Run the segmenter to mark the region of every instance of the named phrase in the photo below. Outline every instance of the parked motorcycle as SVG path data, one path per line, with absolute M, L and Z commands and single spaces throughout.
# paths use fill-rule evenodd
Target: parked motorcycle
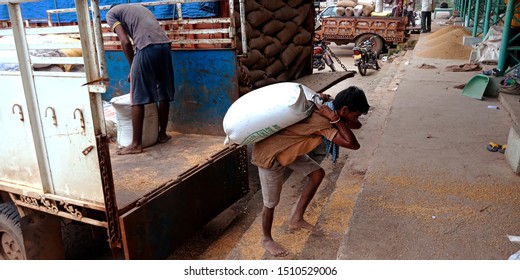
M 363 42 L 359 45 L 353 48 L 353 53 L 354 53 L 353 57 L 355 61 L 355 66 L 357 66 L 360 74 L 363 76 L 365 76 L 368 68 L 371 68 L 375 70 L 379 70 L 380 68 L 378 64 L 378 53 L 371 51 L 375 43 L 374 39 L 378 36 L 373 36 Z
M 313 68 L 318 70 L 319 71 L 323 70 L 327 65 L 331 70 L 332 72 L 336 72 L 336 69 L 334 63 L 332 59 L 332 52 L 328 46 L 325 42 L 325 38 L 318 40 L 314 42 L 313 57 Z

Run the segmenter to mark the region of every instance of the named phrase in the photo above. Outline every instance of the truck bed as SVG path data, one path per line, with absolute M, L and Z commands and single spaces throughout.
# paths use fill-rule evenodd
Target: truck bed
M 388 43 L 399 43 L 404 42 L 407 34 L 406 29 L 407 18 L 403 17 L 331 17 L 322 19 L 320 35 L 327 38 L 327 40 L 341 44 L 347 44 L 351 42 L 355 42 L 356 38 L 364 34 L 377 34 Z
M 173 137 L 169 142 L 162 144 L 158 144 L 144 149 L 144 153 L 131 155 L 117 155 L 117 143 L 111 143 L 110 148 L 111 159 L 116 196 L 118 208 L 122 210 L 131 205 L 148 193 L 154 190 L 168 182 L 175 179 L 182 173 L 207 161 L 210 156 L 218 152 L 224 148 L 224 136 L 216 136 L 189 134 L 184 134 L 173 132 L 168 132 Z

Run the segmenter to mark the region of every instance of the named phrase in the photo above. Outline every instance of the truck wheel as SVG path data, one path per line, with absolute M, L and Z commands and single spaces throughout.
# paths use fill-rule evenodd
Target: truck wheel
M 61 228 L 62 235 L 65 254 L 65 259 L 80 260 L 86 260 L 97 259 L 101 257 L 109 251 L 106 235 L 101 234 L 96 238 L 93 233 L 93 230 L 90 225 L 80 223 L 72 222 L 65 223 L 64 221 Z
M 358 68 L 359 72 L 362 76 L 365 76 L 366 75 L 367 67 L 364 60 L 362 59 L 361 59 L 358 64 Z
M 25 254 L 22 232 L 21 233 L 20 220 L 19 222 L 20 217 L 16 208 L 12 202 L 7 202 L 0 205 L 0 259 L 9 260 L 22 260 L 26 259 Z
M 373 52 L 378 54 L 381 53 L 384 47 L 384 41 L 381 37 L 374 34 L 363 34 L 358 37 L 355 42 L 355 45 L 358 46 L 363 42 L 369 39 L 373 36 L 377 36 L 376 37 L 374 40 L 374 45 L 372 49 Z

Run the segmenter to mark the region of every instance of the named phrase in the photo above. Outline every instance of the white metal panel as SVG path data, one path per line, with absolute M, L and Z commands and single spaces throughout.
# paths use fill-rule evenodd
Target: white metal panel
M 27 187 L 38 193 L 43 193 L 42 183 L 36 155 L 29 117 L 21 77 L 14 74 L 12 75 L 0 75 L 1 92 L 0 97 L 0 129 L 3 133 L 3 139 L 0 146 L 0 185 L 16 187 Z
M 61 64 L 83 64 L 83 58 L 81 57 L 41 57 L 31 56 L 30 59 L 32 64 L 58 65 Z M 17 64 L 18 60 L 16 56 L 6 56 L 4 57 L 0 57 L 0 63 L 4 63 Z
M 74 33 L 78 33 L 79 27 L 74 25 L 75 26 L 65 26 L 51 27 L 33 28 L 29 28 L 25 29 L 26 35 L 33 35 L 37 34 L 41 35 L 48 34 L 55 34 Z M 10 29 L 4 29 L 0 30 L 0 36 L 12 36 L 12 30 Z
M 34 76 L 38 96 L 39 106 L 42 116 L 42 123 L 54 188 L 53 193 L 57 195 L 102 204 L 104 203 L 98 156 L 89 97 L 88 87 L 80 86 L 86 82 L 86 78 L 61 77 L 51 76 Z M 87 154 L 83 153 L 91 148 Z
M 58 49 L 80 49 L 81 47 L 81 43 L 77 42 L 62 42 L 58 43 L 29 43 L 28 46 L 30 50 L 42 50 L 49 49 L 47 50 Z M 0 44 L 0 50 L 16 50 L 16 46 L 12 44 L 6 44 L 8 43 L 4 44 Z

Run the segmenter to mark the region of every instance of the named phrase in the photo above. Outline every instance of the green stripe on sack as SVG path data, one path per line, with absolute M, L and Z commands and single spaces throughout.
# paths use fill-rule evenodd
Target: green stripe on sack
M 278 124 L 276 124 L 269 127 L 267 127 L 252 133 L 248 135 L 240 145 L 246 145 L 251 144 L 261 139 L 265 138 L 273 134 L 282 129 Z

